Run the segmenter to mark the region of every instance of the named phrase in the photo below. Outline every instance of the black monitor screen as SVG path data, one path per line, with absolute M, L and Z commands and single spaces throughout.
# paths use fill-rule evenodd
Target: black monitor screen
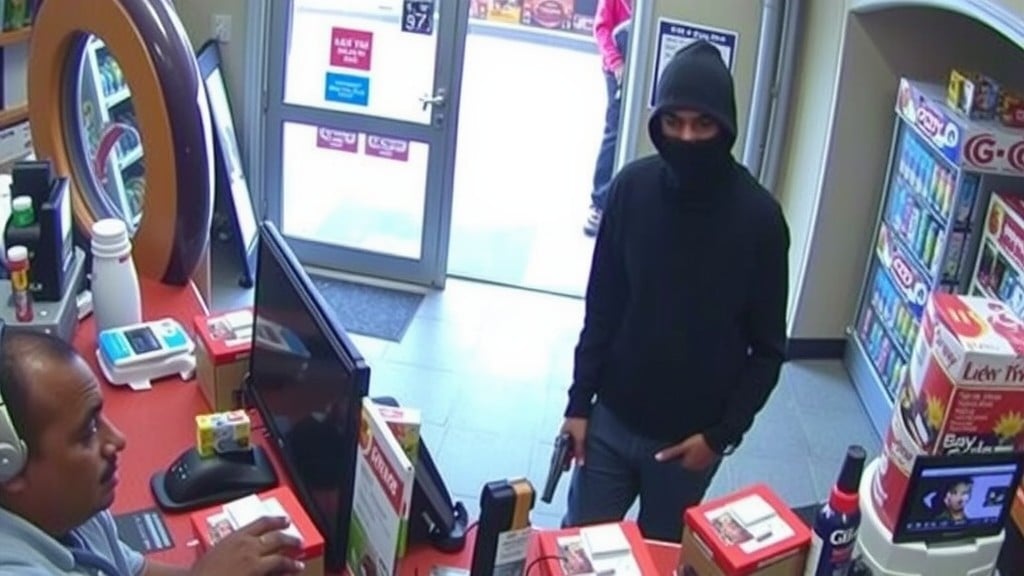
M 950 541 L 998 534 L 1004 527 L 1009 509 L 1015 497 L 1015 491 L 1020 482 L 1021 465 L 1018 456 L 1009 455 L 963 455 L 936 457 L 919 457 L 915 463 L 904 507 L 894 539 L 899 542 L 920 541 Z
M 259 410 L 301 500 L 326 539 L 328 565 L 339 566 L 343 563 L 350 518 L 361 400 L 368 392 L 369 369 L 332 314 L 284 241 L 270 223 L 261 225 L 256 277 L 254 341 L 250 365 L 249 393 Z

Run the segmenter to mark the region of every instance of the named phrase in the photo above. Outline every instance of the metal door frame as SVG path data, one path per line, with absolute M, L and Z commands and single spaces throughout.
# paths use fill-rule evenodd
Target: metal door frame
M 265 217 L 273 221 L 283 231 L 283 168 L 282 164 L 283 126 L 285 121 L 341 130 L 380 133 L 430 144 L 421 241 L 421 258 L 416 260 L 345 247 L 333 246 L 285 236 L 303 264 L 341 272 L 442 288 L 447 274 L 447 258 L 450 235 L 458 118 L 465 44 L 469 23 L 469 5 L 463 0 L 434 0 L 439 3 L 434 91 L 445 90 L 446 102 L 434 115 L 436 121 L 431 125 L 321 109 L 285 103 L 283 99 L 293 0 L 274 1 L 269 11 L 269 43 L 263 172 L 265 185 L 263 191 Z M 344 175 L 325 174 L 324 178 L 336 178 Z M 436 118 L 443 115 L 439 128 Z

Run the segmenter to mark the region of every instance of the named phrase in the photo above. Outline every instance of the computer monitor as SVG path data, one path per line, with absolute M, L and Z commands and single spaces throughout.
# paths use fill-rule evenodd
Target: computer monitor
M 957 541 L 996 535 L 1004 529 L 1022 475 L 1022 456 L 1011 452 L 990 454 L 963 454 L 940 456 L 918 456 L 915 461 L 903 507 L 892 539 L 896 543 L 919 542 L 935 543 Z
M 370 370 L 274 225 L 265 221 L 260 227 L 255 293 L 253 345 L 247 389 L 249 397 L 257 408 L 300 500 L 324 536 L 326 564 L 334 570 L 343 566 L 348 539 L 362 398 L 368 393 Z

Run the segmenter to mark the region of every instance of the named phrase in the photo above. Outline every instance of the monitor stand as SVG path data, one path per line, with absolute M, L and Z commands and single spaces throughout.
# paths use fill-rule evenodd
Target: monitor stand
M 872 484 L 881 462 L 880 457 L 872 461 L 864 471 L 859 492 L 862 520 L 858 535 L 856 554 L 872 576 L 929 576 L 941 574 L 953 574 L 969 576 L 989 576 L 995 572 L 998 558 L 1005 536 L 1004 532 L 992 536 L 940 544 L 911 543 L 897 544 L 892 543 L 892 532 L 887 529 L 878 515 L 871 497 Z

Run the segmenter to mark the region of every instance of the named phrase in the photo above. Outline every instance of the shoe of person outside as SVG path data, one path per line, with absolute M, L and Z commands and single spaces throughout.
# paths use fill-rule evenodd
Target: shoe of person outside
M 588 217 L 583 229 L 585 235 L 589 237 L 595 237 L 599 228 L 603 214 L 603 210 L 591 205 Z

